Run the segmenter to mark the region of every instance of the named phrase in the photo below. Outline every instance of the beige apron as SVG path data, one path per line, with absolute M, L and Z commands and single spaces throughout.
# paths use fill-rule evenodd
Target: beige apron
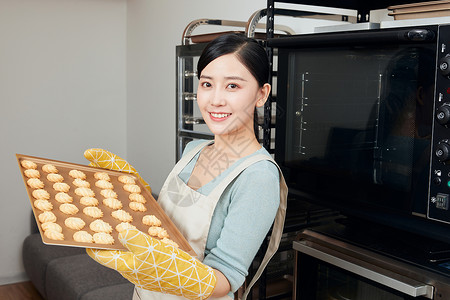
M 158 202 L 180 231 L 190 244 L 201 262 L 203 258 L 212 217 L 217 203 L 226 187 L 244 170 L 253 163 L 263 160 L 269 160 L 273 162 L 271 158 L 264 154 L 250 156 L 228 174 L 211 192 L 207 197 L 192 189 L 180 179 L 178 175 L 197 153 L 207 145 L 214 141 L 208 141 L 200 144 L 191 151 L 182 157 L 171 172 L 165 182 L 161 190 Z M 260 266 L 241 299 L 246 299 L 248 293 L 253 285 L 260 276 L 268 262 L 276 251 L 280 242 L 284 223 L 286 206 L 287 188 L 283 177 L 280 170 L 280 203 L 275 220 L 267 251 Z M 185 299 L 184 297 L 154 292 L 136 287 L 134 291 L 133 300 L 166 300 Z M 230 300 L 230 296 L 225 296 L 217 299 Z

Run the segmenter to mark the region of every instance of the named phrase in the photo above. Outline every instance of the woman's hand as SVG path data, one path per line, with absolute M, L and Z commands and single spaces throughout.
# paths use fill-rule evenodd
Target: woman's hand
M 87 249 L 88 255 L 101 264 L 109 268 L 116 270 L 124 277 L 138 287 L 153 291 L 181 296 L 190 299 L 206 299 L 212 294 L 216 285 L 216 278 L 214 270 L 210 267 L 203 264 L 195 258 L 183 251 L 168 244 L 162 242 L 134 229 L 130 229 L 119 233 L 119 241 L 130 251 Z

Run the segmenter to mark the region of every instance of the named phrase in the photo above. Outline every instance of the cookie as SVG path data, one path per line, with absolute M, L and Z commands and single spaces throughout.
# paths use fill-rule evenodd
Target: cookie
M 37 200 L 35 200 L 34 203 L 33 203 L 36 208 L 42 211 L 50 211 L 54 208 L 53 207 L 52 203 L 47 200 L 39 199 Z
M 103 204 L 108 207 L 116 210 L 119 209 L 121 209 L 123 206 L 121 201 L 117 199 L 113 198 L 106 198 L 104 199 L 103 200 Z
M 108 198 L 117 198 L 118 196 L 116 192 L 112 190 L 108 189 L 102 189 L 100 193 L 103 197 Z
M 114 187 L 112 183 L 106 180 L 101 179 L 101 180 L 96 181 L 95 186 L 96 186 L 102 189 L 113 189 Z
M 87 196 L 85 196 L 80 198 L 80 202 L 82 205 L 89 206 L 98 206 L 99 202 L 96 198 Z
M 49 173 L 47 176 L 47 180 L 51 182 L 62 182 L 64 181 L 64 177 L 62 175 L 54 173 Z
M 55 195 L 55 200 L 59 202 L 60 203 L 71 203 L 73 202 L 73 198 L 68 194 L 64 192 L 60 192 Z
M 73 169 L 69 171 L 69 176 L 71 176 L 73 178 L 78 178 L 83 180 L 86 179 L 86 174 L 83 172 L 82 171 Z
M 40 189 L 44 188 L 44 182 L 37 178 L 31 178 L 27 180 L 27 185 L 34 189 Z
M 157 227 L 161 226 L 162 223 L 161 222 L 155 215 L 147 215 L 142 218 L 142 222 L 144 225 L 153 226 L 157 226 Z
M 115 228 L 117 232 L 126 231 L 124 230 L 131 229 L 136 229 L 136 226 L 133 225 L 127 222 L 122 222 L 117 225 L 116 226 Z
M 67 203 L 65 203 L 60 205 L 59 210 L 65 214 L 69 215 L 73 215 L 77 213 L 78 213 L 79 209 L 73 204 Z
M 110 181 L 110 177 L 107 173 L 103 172 L 97 172 L 95 173 L 94 174 L 94 178 L 98 180 L 101 180 Z
M 129 213 L 123 210 L 116 210 L 111 213 L 111 214 L 113 217 L 121 221 L 122 222 L 132 222 L 133 218 Z
M 27 169 L 24 171 L 24 175 L 29 178 L 40 178 L 40 172 L 38 170 L 34 169 Z
M 112 230 L 112 226 L 108 223 L 102 220 L 99 219 L 92 222 L 89 227 L 92 231 L 97 232 L 111 233 L 113 229 Z
M 137 202 L 129 202 L 129 207 L 134 211 L 138 211 L 143 212 L 147 211 L 147 209 L 144 204 Z
M 85 223 L 81 218 L 77 217 L 70 217 L 65 220 L 65 226 L 71 229 L 78 230 L 84 229 Z
M 161 239 L 161 242 L 168 244 L 177 248 L 179 248 L 179 245 L 175 242 L 172 240 L 168 238 L 165 238 Z
M 44 213 L 39 214 L 38 218 L 41 223 L 52 222 L 56 222 L 57 219 L 53 212 L 49 211 L 42 212 Z
M 83 179 L 79 178 L 75 178 L 73 181 L 73 184 L 78 187 L 90 188 L 88 187 L 90 187 L 90 183 L 87 181 Z
M 88 206 L 84 208 L 83 211 L 84 214 L 93 218 L 99 218 L 103 217 L 103 213 L 102 210 L 97 207 L 92 206 Z
M 83 187 L 79 187 L 75 189 L 75 194 L 79 196 L 83 196 L 94 197 L 95 195 L 94 191 L 89 188 Z
M 59 231 L 57 232 L 62 232 L 62 228 L 59 224 L 52 222 L 41 223 L 41 228 L 45 231 L 50 230 Z
M 108 245 L 114 244 L 114 239 L 110 234 L 103 232 L 98 232 L 93 235 L 94 242 L 98 244 L 110 244 Z
M 50 164 L 46 164 L 42 166 L 42 170 L 47 173 L 58 173 L 58 170 L 54 165 Z
M 133 184 L 125 184 L 123 187 L 124 190 L 131 193 L 139 193 L 141 192 L 141 188 L 137 185 Z
M 146 201 L 145 197 L 141 194 L 135 193 L 131 193 L 129 196 L 129 200 L 132 201 L 141 203 L 145 204 L 146 202 Z
M 64 240 L 64 234 L 60 232 L 53 230 L 46 230 L 45 232 L 44 230 L 44 235 L 48 238 L 52 240 Z
M 122 175 L 118 177 L 118 181 L 125 184 L 135 184 L 135 179 L 130 176 L 126 175 Z
M 169 238 L 169 235 L 165 229 L 161 227 L 153 226 L 148 228 L 148 234 L 151 236 L 157 237 L 162 239 L 165 238 Z
M 41 199 L 48 200 L 50 199 L 50 195 L 46 190 L 42 189 L 37 189 L 32 192 L 32 196 L 36 199 Z
M 68 192 L 70 190 L 70 186 L 66 183 L 62 182 L 57 182 L 53 184 L 53 188 L 55 191 L 62 192 Z
M 73 236 L 74 241 L 84 243 L 93 243 L 94 241 L 93 236 L 86 231 L 78 231 L 74 233 Z
M 21 163 L 22 167 L 26 169 L 37 169 L 37 164 L 29 160 L 22 160 Z

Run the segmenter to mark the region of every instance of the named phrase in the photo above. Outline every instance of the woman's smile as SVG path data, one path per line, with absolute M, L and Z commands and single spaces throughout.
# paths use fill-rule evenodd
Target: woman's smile
M 220 113 L 210 112 L 210 118 L 214 121 L 223 121 L 227 119 L 233 114 L 229 113 Z

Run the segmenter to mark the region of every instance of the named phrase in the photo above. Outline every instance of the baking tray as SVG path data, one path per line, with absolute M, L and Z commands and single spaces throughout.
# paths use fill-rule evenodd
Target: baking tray
M 178 244 L 179 248 L 194 256 L 195 253 L 187 241 L 166 214 L 153 197 L 148 189 L 146 189 L 139 179 L 132 174 L 61 161 L 31 156 L 20 154 L 16 154 L 16 156 L 28 195 L 35 219 L 38 226 L 43 243 L 49 245 L 68 246 L 90 248 L 116 250 L 127 250 L 118 240 L 118 233 L 115 227 L 122 222 L 114 218 L 110 214 L 115 210 L 103 204 L 104 197 L 100 193 L 102 189 L 95 185 L 96 180 L 93 175 L 98 172 L 103 172 L 108 174 L 114 187 L 113 189 L 118 195 L 117 199 L 121 201 L 123 206 L 122 209 L 128 212 L 134 218 L 130 223 L 142 232 L 147 233 L 149 226 L 142 223 L 143 216 L 148 215 L 155 215 L 162 223 L 161 227 L 165 228 L 170 239 Z M 95 195 L 99 203 L 98 206 L 103 212 L 103 217 L 99 218 L 112 226 L 113 230 L 111 234 L 114 239 L 114 244 L 110 245 L 93 243 L 82 243 L 73 240 L 73 235 L 76 231 L 65 226 L 64 221 L 67 217 L 80 217 L 86 224 L 83 229 L 92 235 L 95 233 L 89 228 L 89 224 L 96 219 L 88 216 L 83 213 L 84 206 L 79 201 L 81 197 L 75 193 L 76 186 L 73 183 L 74 178 L 69 175 L 70 170 L 78 170 L 86 173 L 86 179 L 90 184 L 90 189 L 94 191 Z M 57 218 L 56 223 L 62 227 L 64 236 L 64 240 L 53 240 L 44 235 L 44 231 L 41 226 L 38 216 L 43 212 L 34 206 L 35 199 L 32 194 L 34 189 L 27 184 L 28 178 L 24 173 L 25 169 L 21 164 L 21 160 L 28 160 L 36 163 L 37 169 L 40 173 L 40 179 L 44 184 L 44 188 L 51 195 L 48 201 L 52 203 L 53 207 L 52 211 Z M 72 204 L 76 205 L 79 210 L 77 214 L 71 215 L 65 214 L 59 210 L 60 203 L 55 200 L 55 196 L 58 192 L 54 190 L 53 186 L 54 182 L 47 180 L 47 173 L 42 170 L 42 166 L 46 164 L 50 164 L 55 166 L 58 170 L 58 174 L 62 175 L 65 183 L 69 185 L 71 189 L 67 192 L 73 199 Z M 146 200 L 145 206 L 148 210 L 144 212 L 134 211 L 128 207 L 130 193 L 123 189 L 123 184 L 117 178 L 122 175 L 127 175 L 133 178 L 142 191 L 140 193 Z

